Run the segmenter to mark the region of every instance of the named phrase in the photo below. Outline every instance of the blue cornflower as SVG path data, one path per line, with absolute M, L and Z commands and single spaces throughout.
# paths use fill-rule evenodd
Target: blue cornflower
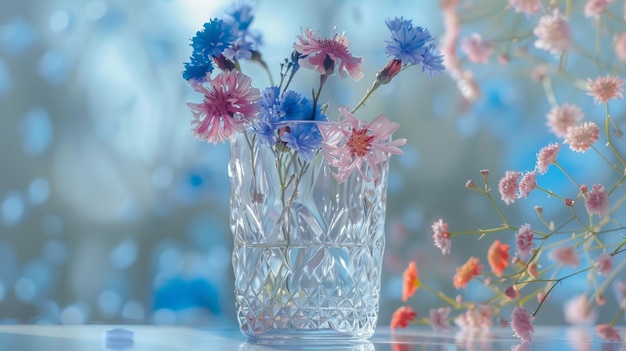
M 274 145 L 276 138 L 276 132 L 279 127 L 278 125 L 281 120 L 281 118 L 279 109 L 280 89 L 275 86 L 269 87 L 263 90 L 261 98 L 259 102 L 259 111 L 257 118 L 252 126 L 252 131 L 260 137 L 262 141 L 266 142 L 269 145 Z
M 189 63 L 184 63 L 185 70 L 182 74 L 183 78 L 188 81 L 193 80 L 204 81 L 207 74 L 213 72 L 213 66 L 210 58 L 204 56 L 200 56 L 192 55 Z
M 387 41 L 386 52 L 387 54 L 401 60 L 405 64 L 418 64 L 422 62 L 423 56 L 427 49 L 425 46 L 427 42 L 433 39 L 429 32 L 421 27 L 412 27 L 408 25 L 402 25 L 399 29 L 391 31 L 392 41 Z
M 194 50 L 194 55 L 201 56 L 220 56 L 237 38 L 233 31 L 232 26 L 220 19 L 215 18 L 204 24 L 203 30 L 197 32 L 196 35 L 192 39 L 192 46 Z
M 445 70 L 445 66 L 443 64 L 443 59 L 444 59 L 443 55 L 439 53 L 436 49 L 434 44 L 430 44 L 427 49 L 423 56 L 422 67 L 422 72 L 428 71 L 431 77 L 435 73 L 441 73 Z
M 237 3 L 229 7 L 225 12 L 225 18 L 228 23 L 232 25 L 236 30 L 241 31 L 247 31 L 250 25 L 254 18 L 253 13 L 253 7 L 249 4 L 241 3 Z
M 233 42 L 231 46 L 224 51 L 224 55 L 229 58 L 233 60 L 246 59 L 251 60 L 253 47 L 253 43 L 249 42 L 246 42 L 244 38 L 239 38 Z
M 400 30 L 402 27 L 406 27 L 410 29 L 413 27 L 412 24 L 412 20 L 406 20 L 401 17 L 399 18 L 397 17 L 393 19 L 395 20 L 387 20 L 386 23 L 390 31 L 392 32 Z
M 282 119 L 287 120 L 303 120 L 310 119 L 311 113 L 312 112 L 309 106 L 309 102 L 300 94 L 294 91 L 291 90 L 284 92 L 280 99 L 280 105 L 279 110 L 280 110 Z
M 323 139 L 316 122 L 301 122 L 297 123 L 289 123 L 285 133 L 281 134 L 281 140 L 291 149 L 297 151 L 300 157 L 306 161 L 311 161 L 319 149 L 320 149 Z

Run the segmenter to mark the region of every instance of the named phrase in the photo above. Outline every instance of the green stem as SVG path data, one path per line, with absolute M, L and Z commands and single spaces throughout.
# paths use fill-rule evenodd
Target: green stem
M 361 107 L 362 107 L 372 94 L 375 91 L 381 86 L 381 84 L 377 79 L 367 91 L 365 95 L 353 109 L 352 109 L 351 113 L 353 114 Z

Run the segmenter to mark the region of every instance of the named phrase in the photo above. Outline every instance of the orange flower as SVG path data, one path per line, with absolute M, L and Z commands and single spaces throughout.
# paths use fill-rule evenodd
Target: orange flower
M 484 266 L 479 264 L 479 259 L 475 257 L 470 257 L 466 263 L 462 266 L 457 268 L 455 276 L 453 278 L 453 284 L 456 289 L 462 288 L 466 288 L 470 280 L 474 277 L 480 274 L 480 271 Z
M 391 329 L 393 330 L 399 327 L 406 328 L 409 322 L 414 320 L 414 318 L 418 316 L 417 312 L 413 311 L 410 306 L 402 306 L 396 310 L 392 316 L 391 323 Z
M 497 239 L 489 248 L 487 258 L 492 271 L 496 276 L 501 276 L 504 270 L 508 266 L 509 250 L 509 245 L 503 244 Z
M 419 279 L 418 272 L 415 261 L 411 261 L 406 269 L 403 273 L 403 291 L 402 300 L 407 301 L 414 293 L 419 287 L 421 283 L 420 283 Z

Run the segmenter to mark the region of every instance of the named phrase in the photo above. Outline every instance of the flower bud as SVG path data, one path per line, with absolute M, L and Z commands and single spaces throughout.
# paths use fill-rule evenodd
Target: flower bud
M 376 75 L 377 81 L 381 84 L 387 84 L 401 71 L 402 65 L 401 60 L 397 59 L 393 59 L 380 71 Z

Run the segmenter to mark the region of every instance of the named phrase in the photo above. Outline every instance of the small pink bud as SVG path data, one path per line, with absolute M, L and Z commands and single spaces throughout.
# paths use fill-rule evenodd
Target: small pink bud
M 386 84 L 390 82 L 401 70 L 402 66 L 402 61 L 398 59 L 392 59 L 382 70 L 377 73 L 376 77 L 377 81 L 382 84 Z
M 498 56 L 498 63 L 503 64 L 501 65 L 506 65 L 510 63 L 510 56 L 506 54 L 502 54 Z
M 547 297 L 547 295 L 543 292 L 541 292 L 537 294 L 537 301 L 540 303 L 544 301 Z
M 465 185 L 465 187 L 469 189 L 473 189 L 477 190 L 477 187 L 476 186 L 472 180 L 468 180 Z
M 540 215 L 541 215 L 543 211 L 543 207 L 538 205 L 534 207 L 535 211 Z
M 506 296 L 511 300 L 513 300 L 519 297 L 519 292 L 512 286 L 508 286 L 504 291 L 505 296 Z
M 606 302 L 606 297 L 605 299 L 604 295 L 598 294 L 596 296 L 596 302 L 598 306 L 603 306 Z
M 580 188 L 581 193 L 586 194 L 588 190 L 588 186 L 585 184 L 581 184 L 579 190 Z
M 574 202 L 571 198 L 567 198 L 566 200 L 565 198 L 565 205 L 569 207 L 571 207 L 574 203 Z

